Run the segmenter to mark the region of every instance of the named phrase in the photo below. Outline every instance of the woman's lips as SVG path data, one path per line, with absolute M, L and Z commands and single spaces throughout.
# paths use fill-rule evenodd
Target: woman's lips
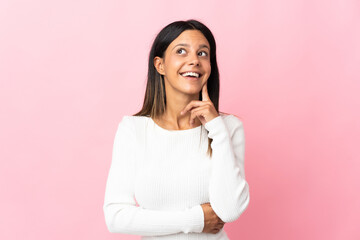
M 201 74 L 197 79 L 197 77 L 185 76 L 181 76 L 183 75 L 179 74 L 180 76 L 188 80 L 195 81 L 200 79 L 201 78 Z

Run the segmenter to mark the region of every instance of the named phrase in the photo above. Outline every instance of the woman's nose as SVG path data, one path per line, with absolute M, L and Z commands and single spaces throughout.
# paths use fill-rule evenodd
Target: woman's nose
M 190 61 L 190 65 L 194 65 L 198 66 L 200 63 L 199 59 L 197 54 L 192 54 L 191 57 Z

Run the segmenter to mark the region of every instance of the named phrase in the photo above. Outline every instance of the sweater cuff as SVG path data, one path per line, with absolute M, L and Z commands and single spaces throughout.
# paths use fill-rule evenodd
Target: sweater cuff
M 186 210 L 188 214 L 185 216 L 187 216 L 186 223 L 184 231 L 184 233 L 194 232 L 196 233 L 200 233 L 203 231 L 204 225 L 204 213 L 202 208 L 201 205 L 198 205 Z

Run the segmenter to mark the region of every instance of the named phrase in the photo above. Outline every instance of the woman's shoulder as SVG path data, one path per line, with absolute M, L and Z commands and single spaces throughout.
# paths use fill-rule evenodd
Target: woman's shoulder
M 129 121 L 138 121 L 149 118 L 149 116 L 132 115 L 123 115 L 122 119 L 125 119 Z
M 244 125 L 242 120 L 241 117 L 238 116 L 234 114 L 226 113 L 219 113 L 228 129 L 231 136 L 236 132 L 241 133 L 243 136 L 244 134 Z
M 145 123 L 149 120 L 148 117 L 144 116 L 124 115 L 123 115 L 118 122 L 117 133 L 120 135 L 135 137 L 137 139 L 138 137 L 143 135 L 146 130 L 145 126 L 148 125 Z
M 226 123 L 231 124 L 236 124 L 243 125 L 243 121 L 242 121 L 241 117 L 240 117 L 236 115 L 231 113 L 219 112 L 219 114 Z
M 143 116 L 127 115 L 123 115 L 123 116 L 120 121 L 120 123 L 123 123 L 129 126 L 130 125 L 134 126 L 135 127 L 140 126 L 138 125 L 145 123 L 143 122 L 147 122 L 150 119 L 149 116 Z

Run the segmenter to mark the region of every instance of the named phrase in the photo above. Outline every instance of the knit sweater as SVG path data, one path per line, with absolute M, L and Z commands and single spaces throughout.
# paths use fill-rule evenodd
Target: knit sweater
M 245 144 L 245 137 L 242 121 L 233 115 L 221 114 L 203 125 L 185 130 L 171 130 L 165 129 L 156 124 L 150 116 L 124 116 L 118 125 L 113 145 L 112 159 L 107 179 L 103 209 L 107 227 L 110 232 L 126 234 L 141 235 L 143 240 L 183 240 L 188 239 L 229 240 L 223 227 L 217 234 L 202 232 L 204 227 L 204 213 L 200 204 L 209 202 L 213 210 L 221 220 L 227 223 L 237 220 L 247 207 L 250 199 L 249 192 L 249 186 L 245 178 L 244 162 Z M 208 137 L 212 139 L 212 157 L 207 156 L 208 144 Z

